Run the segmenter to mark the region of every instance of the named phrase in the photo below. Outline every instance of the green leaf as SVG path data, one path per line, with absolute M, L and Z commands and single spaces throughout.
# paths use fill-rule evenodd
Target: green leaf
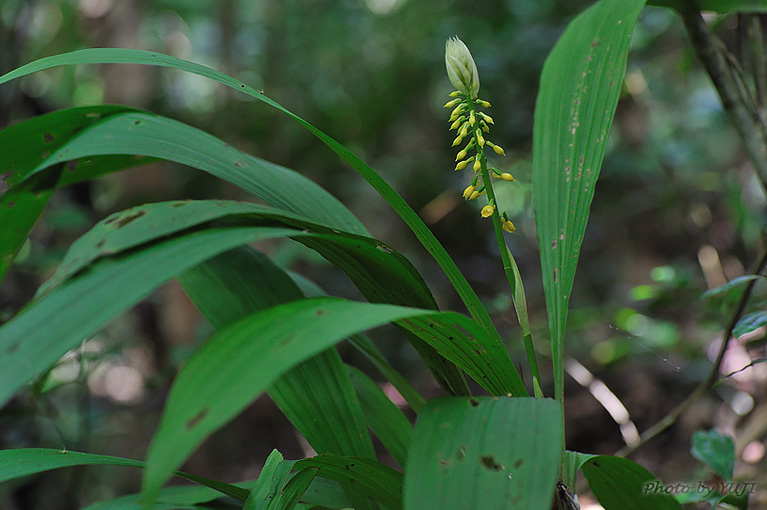
M 706 431 L 698 430 L 693 435 L 691 453 L 694 457 L 710 468 L 723 479 L 727 481 L 732 480 L 734 471 L 735 453 L 735 446 L 732 438 L 721 434 L 714 430 Z
M 607 510 L 682 510 L 681 506 L 669 493 L 666 486 L 661 483 L 654 475 L 638 464 L 625 458 L 603 455 L 599 455 L 589 459 L 583 464 L 581 469 L 589 484 L 590 488 L 602 506 Z
M 767 325 L 767 312 L 763 311 L 759 311 L 750 313 L 742 317 L 737 323 L 733 330 L 733 334 L 736 339 L 744 335 L 752 332 Z
M 767 1 L 763 0 L 696 0 L 695 6 L 702 11 L 712 11 L 720 13 L 737 12 L 763 12 L 767 11 Z M 689 8 L 690 3 L 686 0 L 648 0 L 648 5 L 671 8 L 680 11 Z
M 275 450 L 269 456 L 255 485 L 245 503 L 243 510 L 271 510 L 292 509 L 298 503 L 298 499 L 306 492 L 316 473 L 311 471 L 290 477 L 290 473 L 296 461 L 284 461 L 281 454 Z
M 535 111 L 532 180 L 533 201 L 552 345 L 556 399 L 562 402 L 564 381 L 563 354 L 567 311 L 578 259 L 596 183 L 601 167 L 607 140 L 625 72 L 630 39 L 636 19 L 644 4 L 644 0 L 601 0 L 580 14 L 570 23 L 545 62 Z
M 596 455 L 590 454 L 585 454 L 578 452 L 567 450 L 565 457 L 565 465 L 563 471 L 563 482 L 570 488 L 574 488 L 576 483 L 576 476 L 585 462 Z
M 205 438 L 229 421 L 286 371 L 351 335 L 390 322 L 429 316 L 437 329 L 456 322 L 456 316 L 475 324 L 464 316 L 381 304 L 359 303 L 330 298 L 314 298 L 287 303 L 261 311 L 216 332 L 186 364 L 177 377 L 171 389 L 159 428 L 150 448 L 143 492 L 151 500 L 174 468 L 180 465 Z
M 497 334 L 488 314 L 477 296 L 444 248 L 413 210 L 379 175 L 354 154 L 336 141 L 306 121 L 280 105 L 262 93 L 231 77 L 202 65 L 154 52 L 117 48 L 96 48 L 82 50 L 37 60 L 14 70 L 0 77 L 0 84 L 37 72 L 54 67 L 66 65 L 118 63 L 142 64 L 168 67 L 188 72 L 208 78 L 245 93 L 272 106 L 297 121 L 346 161 L 386 200 L 405 222 L 443 270 L 464 302 L 473 318 L 490 334 Z
M 176 275 L 219 253 L 246 243 L 286 236 L 304 235 L 296 229 L 265 227 L 225 227 L 193 232 L 153 244 L 139 251 L 129 251 L 122 255 L 100 259 L 76 277 L 63 282 L 26 308 L 0 328 L 0 403 L 4 403 L 18 390 L 46 370 L 68 351 L 93 334 L 105 323 L 146 296 L 155 288 Z
M 197 168 L 236 185 L 276 207 L 303 215 L 341 230 L 365 235 L 367 231 L 345 206 L 317 184 L 293 171 L 245 154 L 203 131 L 167 118 L 125 107 L 113 106 L 96 106 L 68 109 L 36 117 L 0 131 L 0 146 L 16 146 L 24 150 L 2 151 L 0 162 L 10 171 L 6 181 L 10 188 L 0 199 L 0 220 L 5 219 L 16 227 L 0 231 L 0 280 L 55 188 L 161 159 L 169 160 Z
M 201 505 L 214 502 L 222 496 L 219 492 L 203 486 L 171 486 L 161 490 L 155 503 L 151 510 L 170 510 L 187 509 L 194 510 L 207 507 Z M 145 510 L 146 508 L 142 503 L 140 494 L 133 494 L 98 502 L 84 508 L 83 510 Z
M 76 273 L 94 260 L 212 221 L 241 223 L 248 222 L 280 222 L 289 226 L 304 229 L 302 235 L 294 239 L 312 248 L 345 271 L 369 301 L 436 309 L 436 304 L 426 284 L 407 259 L 381 242 L 370 238 L 341 233 L 327 234 L 329 228 L 310 221 L 299 215 L 253 204 L 227 201 L 180 201 L 149 204 L 115 214 L 104 220 L 73 244 L 54 278 L 44 286 L 44 290 Z M 417 337 L 407 335 L 439 382 L 448 390 L 469 392 L 463 374 Z M 515 394 L 525 388 L 513 367 L 509 362 L 516 383 Z M 495 342 L 501 345 L 500 339 L 496 337 Z
M 406 510 L 463 510 L 469 508 L 476 510 L 506 508 L 549 509 L 557 478 L 557 472 L 562 444 L 561 407 L 551 399 L 479 397 L 473 398 L 445 397 L 429 401 L 418 417 L 405 472 L 404 501 Z
M 299 365 L 279 378 L 269 390 L 269 395 L 317 452 L 375 457 L 373 446 L 365 424 L 363 413 L 344 365 L 337 351 L 332 348 Z M 178 278 L 190 298 L 215 328 L 219 329 L 256 311 L 305 297 L 285 272 L 264 255 L 249 247 L 241 247 L 214 257 Z
M 365 335 L 354 335 L 348 338 L 349 343 L 364 355 L 376 368 L 386 380 L 392 384 L 408 403 L 414 412 L 418 413 L 425 404 L 425 400 L 405 377 L 395 370 L 383 356 L 370 339 Z M 326 292 L 313 282 L 298 274 L 289 271 L 288 274 L 304 293 L 308 297 L 327 296 Z
M 728 298 L 730 295 L 735 294 L 740 295 L 743 291 L 743 287 L 749 282 L 765 277 L 762 275 L 755 275 L 747 275 L 735 278 L 720 286 L 702 293 L 702 298 L 706 299 L 719 298 Z
M 349 485 L 359 489 L 362 493 L 392 510 L 402 509 L 402 474 L 397 471 L 374 460 L 363 458 L 344 457 L 333 455 L 321 455 L 315 457 L 301 460 L 296 463 L 295 469 L 319 469 L 318 476 L 328 478 L 339 482 L 342 486 Z
M 112 171 L 151 162 L 151 158 L 137 158 L 133 156 L 111 156 L 73 161 L 65 165 L 58 164 L 51 172 L 28 179 L 30 173 L 53 152 L 62 148 L 70 138 L 95 123 L 103 116 L 113 115 L 125 111 L 123 107 L 108 105 L 69 109 L 44 115 L 10 126 L 0 132 L 0 147 L 13 147 L 14 150 L 0 150 L 0 168 L 5 169 L 1 178 L 10 189 L 0 193 L 0 224 L 14 227 L 0 229 L 0 283 L 11 264 L 15 255 L 50 198 L 52 188 L 62 177 L 71 174 L 76 168 L 79 174 L 88 175 L 94 166 Z
M 261 507 L 265 507 L 269 499 L 273 498 L 284 486 L 286 482 L 294 462 L 283 462 L 283 456 L 275 448 L 267 458 L 256 482 L 245 502 L 245 507 L 256 508 Z
M 408 450 L 410 443 L 413 427 L 402 412 L 386 395 L 371 378 L 355 367 L 347 366 L 352 382 L 359 399 L 368 424 L 384 446 L 400 466 L 405 466 Z
M 0 483 L 10 480 L 55 469 L 67 467 L 93 465 L 122 466 L 126 467 L 145 468 L 145 462 L 117 457 L 91 454 L 63 450 L 41 449 L 13 449 L 11 450 L 0 450 Z M 231 496 L 241 501 L 245 501 L 249 491 L 241 487 L 177 471 L 172 474 L 210 488 L 222 494 Z

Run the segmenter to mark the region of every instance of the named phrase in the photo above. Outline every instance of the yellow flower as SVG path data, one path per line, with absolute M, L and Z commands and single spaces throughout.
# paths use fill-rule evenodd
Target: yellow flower
M 513 223 L 509 220 L 504 220 L 502 224 L 502 227 L 505 232 L 511 233 L 515 232 L 516 229 Z
M 464 199 L 465 199 L 469 200 L 471 196 L 475 193 L 475 186 L 471 185 L 464 190 L 463 195 Z
M 465 94 L 471 98 L 476 98 L 480 86 L 477 67 L 471 54 L 467 46 L 458 37 L 454 37 L 447 40 L 445 55 L 446 68 L 449 79 L 453 86 L 461 93 Z
M 490 217 L 494 212 L 495 211 L 495 207 L 491 205 L 487 205 L 482 208 L 481 212 L 481 216 L 484 218 Z
M 479 172 L 481 169 L 481 161 L 479 157 L 478 156 L 475 160 L 473 167 L 473 169 L 475 172 Z
M 468 165 L 469 161 L 470 160 L 465 160 L 457 163 L 455 170 L 458 171 L 462 170 Z
M 512 182 L 515 181 L 514 177 L 509 173 L 505 172 L 500 175 L 500 177 L 501 179 L 508 182 Z

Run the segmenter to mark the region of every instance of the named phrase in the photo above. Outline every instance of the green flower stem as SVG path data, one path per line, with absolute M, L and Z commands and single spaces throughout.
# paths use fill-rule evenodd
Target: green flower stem
M 484 148 L 479 145 L 477 138 L 478 131 L 474 129 L 473 134 L 477 152 L 476 157 L 480 159 L 482 180 L 485 187 L 490 205 L 495 205 L 492 218 L 495 234 L 501 257 L 504 270 L 511 290 L 512 300 L 518 320 L 523 331 L 523 341 L 529 366 L 534 380 L 533 386 L 540 385 L 540 373 L 532 341 L 532 337 L 527 317 L 526 306 L 519 301 L 524 301 L 524 294 L 520 300 L 517 296 L 517 280 L 510 252 L 505 242 L 501 219 L 484 152 Z M 469 100 L 469 110 L 474 111 L 474 103 Z

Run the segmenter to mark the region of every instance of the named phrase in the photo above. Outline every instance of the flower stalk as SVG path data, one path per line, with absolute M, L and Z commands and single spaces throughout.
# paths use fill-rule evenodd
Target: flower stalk
M 457 135 L 452 144 L 453 147 L 463 145 L 465 137 L 469 139 L 464 147 L 460 149 L 456 157 L 456 171 L 461 171 L 471 164 L 474 174 L 470 185 L 462 192 L 465 200 L 474 200 L 486 194 L 489 203 L 481 209 L 481 216 L 492 220 L 504 270 L 511 289 L 516 313 L 523 330 L 523 341 L 535 388 L 539 388 L 540 374 L 532 342 L 532 338 L 524 305 L 517 302 L 517 291 L 523 289 L 516 273 L 511 254 L 505 242 L 504 233 L 513 233 L 516 228 L 505 212 L 500 212 L 498 206 L 491 179 L 491 174 L 505 182 L 514 182 L 514 177 L 509 173 L 488 167 L 484 149 L 488 148 L 501 157 L 505 155 L 505 149 L 485 138 L 494 122 L 491 116 L 477 109 L 481 107 L 486 109 L 491 107 L 489 102 L 478 98 L 479 78 L 477 67 L 466 45 L 455 36 L 447 41 L 445 58 L 448 77 L 456 90 L 450 94 L 451 99 L 443 107 L 452 109 L 449 119 L 451 131 L 456 130 Z M 475 153 L 469 156 L 470 151 Z

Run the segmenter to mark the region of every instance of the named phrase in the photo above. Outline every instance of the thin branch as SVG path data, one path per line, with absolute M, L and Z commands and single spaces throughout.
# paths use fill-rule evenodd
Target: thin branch
M 718 380 L 722 361 L 735 327 L 745 310 L 755 284 L 758 280 L 749 281 L 721 339 L 721 345 L 716 358 L 706 378 L 700 382 L 693 392 L 658 422 L 641 434 L 639 442 L 632 446 L 625 446 L 614 455 L 626 457 L 668 428 L 700 398 L 710 390 Z M 766 241 L 759 262 L 752 273 L 756 275 L 761 274 L 767 264 L 767 239 Z
M 697 9 L 687 9 L 680 13 L 690 38 L 693 47 L 708 73 L 721 98 L 724 108 L 742 140 L 764 189 L 767 193 L 767 131 L 757 110 L 744 96 L 741 83 L 728 60 L 719 40 L 711 31 Z

